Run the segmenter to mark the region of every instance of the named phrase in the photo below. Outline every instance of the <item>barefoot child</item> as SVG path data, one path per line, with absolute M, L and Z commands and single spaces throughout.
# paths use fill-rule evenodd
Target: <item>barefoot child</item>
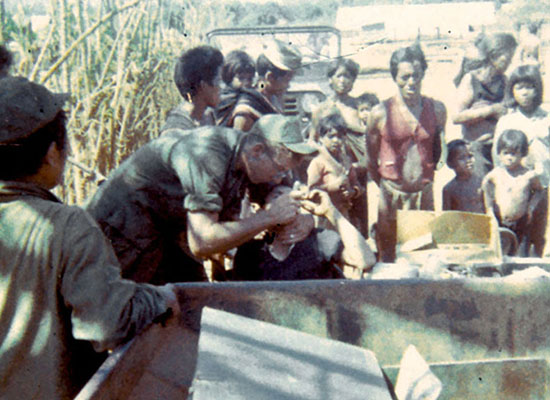
M 521 162 L 528 152 L 528 138 L 522 131 L 509 129 L 503 132 L 497 143 L 497 152 L 501 166 L 498 166 L 486 175 L 482 185 L 487 212 L 494 214 L 500 225 L 511 230 L 516 234 L 519 245 L 518 256 L 529 256 L 529 226 L 532 221 L 532 215 L 543 192 L 538 173 L 523 166 Z
M 483 196 L 481 186 L 482 181 L 480 177 L 474 174 L 474 157 L 467 143 L 463 140 L 453 140 L 448 145 L 448 150 L 447 165 L 456 172 L 455 178 L 446 185 L 443 190 L 443 210 L 451 210 L 481 213 L 485 212 L 483 204 Z
M 349 219 L 349 212 L 352 206 L 352 201 L 360 195 L 361 191 L 356 176 L 355 171 L 343 145 L 343 137 L 346 132 L 346 124 L 342 117 L 338 114 L 332 114 L 320 119 L 318 127 L 319 155 L 314 158 L 309 165 L 307 172 L 307 184 L 310 189 L 314 188 L 324 190 L 329 193 L 331 200 L 335 206 L 345 217 Z M 356 226 L 355 221 L 350 221 Z

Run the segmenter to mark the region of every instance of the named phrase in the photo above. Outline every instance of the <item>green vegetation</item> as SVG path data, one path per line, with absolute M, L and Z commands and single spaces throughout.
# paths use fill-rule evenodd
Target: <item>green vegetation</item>
M 49 21 L 42 29 L 32 29 L 30 14 L 31 10 L 22 6 L 11 12 L 2 7 L 2 39 L 15 54 L 15 64 L 11 70 L 11 74 L 24 76 L 44 84 L 52 90 L 71 93 L 68 123 L 72 158 L 90 170 L 106 175 L 142 144 L 157 136 L 167 113 L 179 100 L 172 80 L 173 60 L 186 48 L 200 43 L 204 33 L 215 25 L 212 5 L 207 2 L 172 1 L 114 0 L 97 2 L 97 8 L 86 8 L 87 0 L 50 0 L 45 15 Z M 92 174 L 74 166 L 67 169 L 65 183 L 59 194 L 71 203 L 81 203 L 95 190 L 96 180 Z M 177 21 L 186 28 L 184 32 L 174 30 Z

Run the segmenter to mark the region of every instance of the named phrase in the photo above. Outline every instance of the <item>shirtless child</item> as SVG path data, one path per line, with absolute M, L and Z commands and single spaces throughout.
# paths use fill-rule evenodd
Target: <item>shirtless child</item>
M 452 210 L 479 213 L 484 213 L 483 196 L 481 188 L 482 179 L 478 176 L 474 174 L 474 156 L 465 140 L 453 140 L 448 145 L 448 150 L 447 165 L 456 172 L 456 177 L 445 186 L 443 190 L 443 210 Z
M 508 228 L 516 234 L 519 243 L 518 256 L 529 256 L 529 228 L 535 208 L 542 195 L 542 186 L 539 179 L 538 172 L 528 169 L 521 164 L 522 159 L 528 154 L 528 138 L 522 131 L 509 129 L 503 132 L 497 143 L 497 152 L 501 164 L 486 175 L 482 185 L 487 212 L 495 214 L 500 226 Z
M 319 155 L 314 158 L 309 165 L 307 172 L 307 184 L 310 189 L 320 189 L 328 192 L 332 202 L 342 215 L 349 220 L 350 218 L 349 212 L 352 206 L 353 199 L 358 197 L 361 192 L 357 178 L 355 169 L 352 165 L 351 161 L 346 153 L 343 143 L 343 138 L 347 128 L 344 119 L 338 114 L 331 114 L 322 118 L 319 122 L 317 130 L 317 134 L 319 143 Z M 353 225 L 358 227 L 359 221 L 350 221 Z

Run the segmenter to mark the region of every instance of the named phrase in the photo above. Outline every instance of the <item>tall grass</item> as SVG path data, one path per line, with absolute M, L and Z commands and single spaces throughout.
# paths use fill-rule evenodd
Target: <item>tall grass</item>
M 168 111 L 180 101 L 172 79 L 174 59 L 185 49 L 199 44 L 208 30 L 215 28 L 224 17 L 210 0 L 112 0 L 90 3 L 85 0 L 50 0 L 47 9 L 50 25 L 38 32 L 32 32 L 28 12 L 21 7 L 11 14 L 3 9 L 0 17 L 11 22 L 3 25 L 1 35 L 16 55 L 16 64 L 12 69 L 13 74 L 26 76 L 45 85 L 53 91 L 71 92 L 71 99 L 66 108 L 68 112 L 68 127 L 73 163 L 67 167 L 64 184 L 57 193 L 68 203 L 82 204 L 96 189 L 99 176 L 105 176 L 139 147 L 158 135 Z

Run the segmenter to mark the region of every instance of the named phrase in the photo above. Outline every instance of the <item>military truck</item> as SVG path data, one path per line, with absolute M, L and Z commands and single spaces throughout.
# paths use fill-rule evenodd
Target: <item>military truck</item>
M 207 33 L 207 40 L 209 44 L 218 48 L 225 54 L 233 50 L 242 50 L 246 52 L 255 60 L 262 52 L 266 43 L 273 39 L 278 39 L 296 46 L 302 54 L 302 67 L 296 74 L 284 99 L 284 114 L 298 116 L 302 122 L 304 129 L 310 121 L 311 113 L 315 106 L 324 100 L 330 91 L 326 74 L 331 61 L 341 56 L 341 36 L 338 29 L 328 26 L 285 26 L 279 27 L 227 28 L 214 30 Z

